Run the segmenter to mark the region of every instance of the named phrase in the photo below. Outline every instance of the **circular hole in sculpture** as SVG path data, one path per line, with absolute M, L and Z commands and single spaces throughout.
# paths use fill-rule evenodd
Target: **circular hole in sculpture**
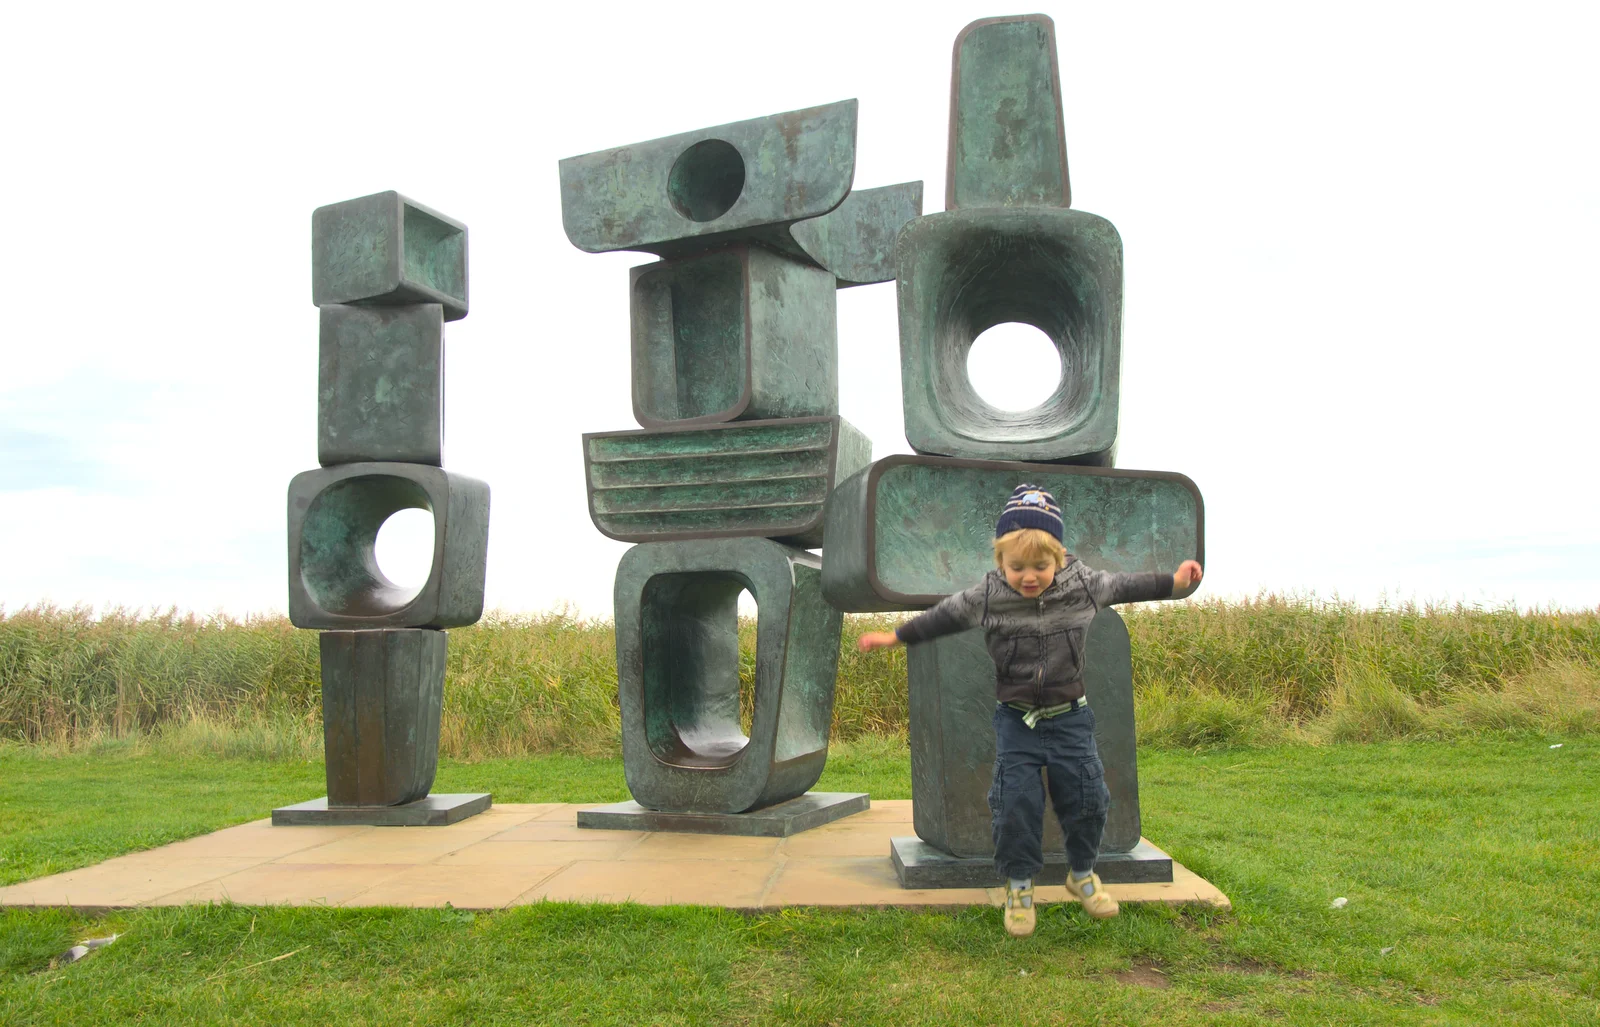
M 433 514 L 425 509 L 408 508 L 399 510 L 387 518 L 379 528 L 374 544 L 374 559 L 381 574 L 397 588 L 409 592 L 414 597 L 428 580 L 432 569 L 435 535 Z
M 674 207 L 684 216 L 696 222 L 707 222 L 719 218 L 731 208 L 742 192 L 745 180 L 745 163 L 738 150 L 731 143 L 718 139 L 707 139 L 692 145 L 677 160 L 669 173 L 668 192 Z
M 1046 333 L 1031 325 L 1018 322 L 1005 322 L 994 326 L 979 334 L 972 344 L 967 356 L 967 374 L 974 392 L 987 404 L 997 410 L 1015 412 L 1032 410 L 1043 404 L 1060 386 L 1062 379 L 1062 358 L 1058 346 Z

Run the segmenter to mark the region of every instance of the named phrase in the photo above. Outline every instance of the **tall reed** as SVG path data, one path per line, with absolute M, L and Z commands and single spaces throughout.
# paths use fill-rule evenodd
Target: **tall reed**
M 1600 614 L 1405 606 L 1381 609 L 1268 596 L 1245 602 L 1186 602 L 1125 609 L 1133 644 L 1138 730 L 1144 744 L 1179 746 L 1440 736 L 1479 732 L 1577 733 L 1600 730 Z M 315 632 L 296 630 L 281 618 L 199 618 L 170 611 L 146 615 L 39 606 L 0 615 L 0 740 L 71 747 L 120 738 L 161 735 L 178 748 L 278 755 L 315 752 L 319 746 L 320 685 Z M 613 630 L 609 623 L 553 613 L 541 615 L 492 614 L 475 627 L 451 630 L 441 751 L 458 759 L 550 751 L 615 753 L 619 734 Z M 847 616 L 841 647 L 833 726 L 835 738 L 903 737 L 907 729 L 905 653 L 901 648 L 861 655 L 854 644 L 861 631 L 891 628 L 900 615 Z M 754 620 L 740 622 L 743 707 L 748 725 L 754 674 Z

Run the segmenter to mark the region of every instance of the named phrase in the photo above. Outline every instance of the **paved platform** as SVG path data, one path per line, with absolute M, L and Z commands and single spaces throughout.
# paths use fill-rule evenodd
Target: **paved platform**
M 994 888 L 908 890 L 900 887 L 890 857 L 890 838 L 912 833 L 910 800 L 889 800 L 831 824 L 784 838 L 579 829 L 575 813 L 593 804 L 500 804 L 468 820 L 444 827 L 272 826 L 268 818 L 69 872 L 0 888 L 0 906 L 100 909 L 222 901 L 253 905 L 438 906 L 483 910 L 544 901 L 686 904 L 758 909 L 792 906 L 943 906 L 1000 905 L 1004 893 Z M 1173 882 L 1107 885 L 1118 901 L 1229 906 L 1229 900 L 1212 885 L 1175 862 Z M 1063 887 L 1039 887 L 1038 900 L 1044 903 L 1067 901 Z

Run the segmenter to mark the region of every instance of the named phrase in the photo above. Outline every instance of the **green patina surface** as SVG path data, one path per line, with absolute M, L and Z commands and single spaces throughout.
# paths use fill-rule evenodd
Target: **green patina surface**
M 691 534 L 703 537 L 761 535 L 815 546 L 822 542 L 826 502 L 835 482 L 856 472 L 870 461 L 871 442 L 840 417 L 769 422 L 733 422 L 727 426 L 584 436 L 591 515 L 597 527 L 607 535 L 627 541 L 658 541 Z
M 830 273 L 759 246 L 739 245 L 705 254 L 665 260 L 633 269 L 631 290 L 632 382 L 635 415 L 645 427 L 829 414 L 837 411 L 836 281 Z
M 1033 464 L 900 456 L 883 459 L 839 485 L 831 499 L 828 521 L 827 594 L 842 611 L 863 612 L 925 608 L 943 596 L 974 585 L 993 566 L 992 543 L 995 522 L 1011 490 L 1026 481 L 1052 492 L 1061 504 L 1066 548 L 1091 567 L 1109 571 L 1172 571 L 1185 559 L 1203 559 L 1203 503 L 1192 481 L 1179 474 Z
M 476 479 L 420 464 L 363 462 L 303 472 L 291 481 L 288 498 L 289 542 L 289 617 L 297 627 L 322 629 L 450 627 L 472 624 L 481 616 L 487 557 L 489 488 Z M 413 508 L 431 511 L 434 522 L 433 562 L 428 579 L 419 590 L 400 589 L 381 574 L 372 549 L 380 526 L 396 511 Z
M 299 533 L 301 575 L 305 590 L 319 607 L 352 616 L 379 615 L 400 609 L 410 600 L 412 592 L 394 585 L 378 571 L 373 547 L 380 527 L 393 513 L 407 509 L 434 510 L 427 490 L 414 480 L 392 475 L 369 475 L 339 479 L 317 494 L 306 509 Z
M 973 23 L 957 38 L 953 66 L 946 209 L 1023 206 L 1070 206 L 1070 197 L 1053 24 L 1047 16 L 1034 15 L 1020 18 L 990 19 Z
M 632 797 L 646 808 L 681 812 L 734 813 L 765 807 L 798 796 L 814 785 L 825 763 L 843 617 L 821 598 L 819 559 L 804 551 L 762 538 L 651 543 L 630 549 L 618 567 L 615 598 L 618 682 L 625 774 Z M 747 589 L 758 605 L 753 714 L 748 738 L 739 721 L 738 597 Z
M 994 851 L 990 811 L 986 796 L 992 784 L 996 745 L 991 721 L 995 706 L 995 672 L 980 628 L 909 647 L 907 654 L 909 717 L 914 829 L 921 839 L 954 856 L 990 858 Z M 1085 644 L 1084 685 L 1096 719 L 1095 735 L 1112 799 L 1101 852 L 1129 852 L 1140 840 L 1140 821 L 1130 641 L 1126 627 L 1116 610 L 1104 609 L 1092 621 Z M 1043 840 L 1046 853 L 1064 853 L 1064 839 L 1054 811 L 1047 808 Z
M 564 159 L 560 163 L 563 222 L 569 240 L 581 250 L 596 252 L 631 249 L 666 253 L 709 237 L 735 238 L 827 213 L 845 200 L 854 175 L 857 102 L 846 101 L 733 123 Z
M 1169 477 L 1110 476 L 1079 471 L 1054 472 L 1039 468 L 977 467 L 908 462 L 888 469 L 879 480 L 876 494 L 874 563 L 884 586 L 905 594 L 943 594 L 973 585 L 993 566 L 994 523 L 1012 489 L 1025 480 L 1052 492 L 1061 505 L 1066 549 L 1094 568 L 1109 571 L 1173 571 L 1183 560 L 1200 556 L 1200 508 L 1191 484 Z
M 739 405 L 746 392 L 749 374 L 747 338 L 748 304 L 745 287 L 745 263 L 739 251 L 725 251 L 698 258 L 665 262 L 640 269 L 633 282 L 634 366 L 645 373 L 634 377 L 635 406 L 653 420 L 664 421 L 714 417 Z
M 852 191 L 840 206 L 822 217 L 795 223 L 789 228 L 794 241 L 805 253 L 836 277 L 841 287 L 892 281 L 895 276 L 893 253 L 895 240 L 902 227 L 922 213 L 923 184 L 919 181 Z
M 466 227 L 393 191 L 388 191 L 321 207 L 313 212 L 313 302 L 317 305 L 439 303 L 445 307 L 445 321 L 465 318 L 468 308 Z
M 443 308 L 438 303 L 389 307 L 326 305 L 321 310 L 318 398 L 318 461 L 324 466 L 364 461 L 385 461 L 439 465 L 443 457 Z
M 1055 461 L 1108 465 L 1114 460 L 1119 404 L 1123 265 L 1121 240 L 1113 224 L 1092 214 L 1063 209 L 967 209 L 921 217 L 903 229 L 896 247 L 903 405 L 908 442 L 919 452 L 963 458 Z M 973 387 L 966 366 L 973 341 L 986 329 L 1003 322 L 1021 322 L 1040 328 L 1056 345 L 1061 355 L 1060 384 L 1041 405 L 1025 411 L 1002 411 L 983 400 Z M 1041 365 L 1034 372 L 1053 379 L 1058 368 Z
M 465 301 L 467 292 L 466 235 L 460 227 L 449 223 L 411 203 L 404 203 L 403 208 L 403 271 L 406 280 Z
M 436 769 L 448 638 L 443 630 L 323 631 L 319 640 L 328 804 L 332 806 L 391 806 L 423 799 L 433 784 Z

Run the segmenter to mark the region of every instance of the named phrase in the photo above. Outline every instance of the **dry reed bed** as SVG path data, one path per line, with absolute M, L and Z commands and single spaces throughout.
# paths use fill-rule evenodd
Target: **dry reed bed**
M 1131 608 L 1139 732 L 1144 744 L 1184 746 L 1451 736 L 1481 732 L 1583 733 L 1600 730 L 1600 614 L 1418 607 L 1365 610 L 1346 604 L 1264 597 L 1243 603 L 1191 602 Z M 36 607 L 0 614 L 0 741 L 74 748 L 128 739 L 192 750 L 309 758 L 321 753 L 316 632 L 296 630 L 281 618 L 225 619 Z M 454 758 L 560 751 L 600 754 L 616 752 L 618 725 L 612 626 L 559 614 L 535 616 L 494 614 L 476 627 L 452 630 L 441 750 Z M 861 631 L 886 628 L 899 616 L 846 618 L 834 718 L 835 738 L 904 735 L 907 717 L 904 652 L 858 654 L 853 643 Z M 741 624 L 746 701 L 753 664 L 753 622 Z

